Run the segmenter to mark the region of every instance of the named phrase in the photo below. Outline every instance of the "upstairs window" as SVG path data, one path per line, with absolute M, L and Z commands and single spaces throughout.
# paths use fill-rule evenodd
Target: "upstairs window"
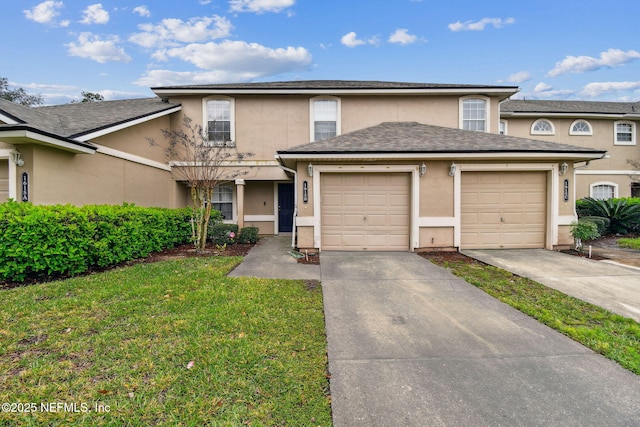
M 234 115 L 234 104 L 232 99 L 220 98 L 210 99 L 205 100 L 205 119 L 207 139 L 211 145 L 220 146 L 233 146 L 235 138 L 234 125 L 233 121 Z
M 487 125 L 488 121 L 487 100 L 479 98 L 466 98 L 462 100 L 462 115 L 461 113 L 462 121 L 461 128 L 465 130 L 485 132 L 489 131 Z
M 532 125 L 531 130 L 531 134 L 536 135 L 555 135 L 555 129 L 553 125 L 549 120 L 544 119 L 540 119 L 535 121 Z
M 340 103 L 338 98 L 315 98 L 310 100 L 311 133 L 310 137 L 312 142 L 330 138 L 340 134 Z
M 615 122 L 615 134 L 614 145 L 636 145 L 635 126 L 633 122 Z
M 592 135 L 592 130 L 591 126 L 587 121 L 583 120 L 577 120 L 572 123 L 572 124 L 570 128 L 570 135 Z
M 500 135 L 507 135 L 508 133 L 508 122 L 505 120 L 501 120 L 499 124 L 499 131 Z

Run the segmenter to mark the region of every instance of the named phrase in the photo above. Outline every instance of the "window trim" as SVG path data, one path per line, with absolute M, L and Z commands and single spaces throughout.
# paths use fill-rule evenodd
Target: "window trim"
M 336 109 L 336 136 L 341 135 L 341 98 L 334 96 L 316 96 L 309 99 L 309 118 L 310 142 L 316 142 L 315 137 L 315 112 L 314 105 L 315 101 L 331 100 L 337 102 Z
M 235 113 L 235 98 L 221 95 L 204 97 L 202 101 L 203 121 L 203 135 L 205 143 L 211 146 L 222 146 L 235 147 L 236 145 Z M 207 102 L 217 100 L 230 101 L 230 141 L 227 141 L 224 145 L 218 144 L 208 139 L 208 115 Z
M 236 214 L 235 210 L 236 202 L 236 197 L 234 187 L 231 183 L 222 183 L 215 186 L 213 191 L 211 200 L 212 206 L 215 210 L 214 204 L 227 203 L 231 203 L 231 218 L 224 218 L 223 223 L 233 223 L 236 219 Z M 214 197 L 216 190 L 223 187 L 229 188 L 231 193 L 231 202 L 227 201 L 215 200 Z
M 613 188 L 613 194 L 612 198 L 617 198 L 619 193 L 619 188 L 618 184 L 611 182 L 607 182 L 601 181 L 603 182 L 597 182 L 590 184 L 589 189 L 589 194 L 593 199 L 593 195 L 594 187 L 601 186 L 608 186 Z
M 632 146 L 636 145 L 636 126 L 634 122 L 630 121 L 622 120 L 624 121 L 615 121 L 613 126 L 614 138 L 614 145 Z M 626 124 L 631 126 L 631 141 L 618 141 L 618 133 L 617 129 L 619 124 Z
M 470 100 L 477 99 L 485 101 L 485 128 L 484 133 L 491 133 L 491 99 L 488 97 L 480 95 L 468 95 L 459 98 L 459 129 L 464 130 L 464 102 Z
M 569 130 L 569 134 L 571 135 L 588 136 L 592 136 L 593 134 L 593 128 L 590 123 L 586 120 L 582 119 L 578 119 L 571 123 Z M 585 123 L 588 127 L 589 130 L 585 132 L 586 131 L 575 131 L 574 128 L 579 122 Z
M 551 120 L 545 118 L 541 118 L 536 120 L 532 123 L 530 130 L 530 134 L 533 135 L 555 135 L 556 131 L 555 130 L 555 126 Z M 536 125 L 542 122 L 547 122 L 551 127 L 551 131 L 543 131 L 535 130 Z

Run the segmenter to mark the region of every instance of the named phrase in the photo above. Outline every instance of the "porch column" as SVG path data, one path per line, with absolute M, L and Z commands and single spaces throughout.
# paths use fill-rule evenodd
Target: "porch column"
M 237 204 L 237 222 L 239 230 L 244 227 L 244 193 L 245 179 L 236 179 L 235 182 L 236 186 Z

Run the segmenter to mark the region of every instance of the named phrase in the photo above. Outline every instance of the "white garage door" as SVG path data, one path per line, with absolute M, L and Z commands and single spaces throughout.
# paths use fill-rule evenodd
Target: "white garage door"
M 410 209 L 410 175 L 406 173 L 322 173 L 320 178 L 321 188 L 321 245 L 323 250 L 392 250 L 405 251 L 409 249 Z
M 545 248 L 546 212 L 546 172 L 463 172 L 461 183 L 461 245 L 462 249 L 481 248 Z

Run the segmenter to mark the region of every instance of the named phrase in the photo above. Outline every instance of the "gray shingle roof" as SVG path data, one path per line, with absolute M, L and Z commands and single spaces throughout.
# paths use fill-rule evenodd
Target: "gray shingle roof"
M 588 148 L 570 145 L 481 132 L 470 131 L 411 122 L 385 122 L 378 125 L 344 134 L 328 139 L 278 151 L 279 154 L 345 154 L 368 153 L 512 153 L 565 153 L 602 154 L 606 152 Z
M 592 114 L 640 114 L 640 102 L 604 102 L 582 101 L 564 101 L 542 100 L 511 100 L 501 103 L 501 112 L 516 113 L 564 113 L 573 115 Z
M 215 84 L 195 85 L 167 86 L 150 88 L 153 90 L 166 89 L 227 89 L 238 90 L 257 89 L 270 90 L 293 89 L 315 89 L 319 90 L 342 89 L 430 89 L 483 88 L 492 89 L 501 88 L 517 90 L 516 86 L 499 86 L 464 84 L 446 84 L 424 83 L 400 82 L 374 81 L 334 80 L 297 80 L 295 81 L 244 83 Z

